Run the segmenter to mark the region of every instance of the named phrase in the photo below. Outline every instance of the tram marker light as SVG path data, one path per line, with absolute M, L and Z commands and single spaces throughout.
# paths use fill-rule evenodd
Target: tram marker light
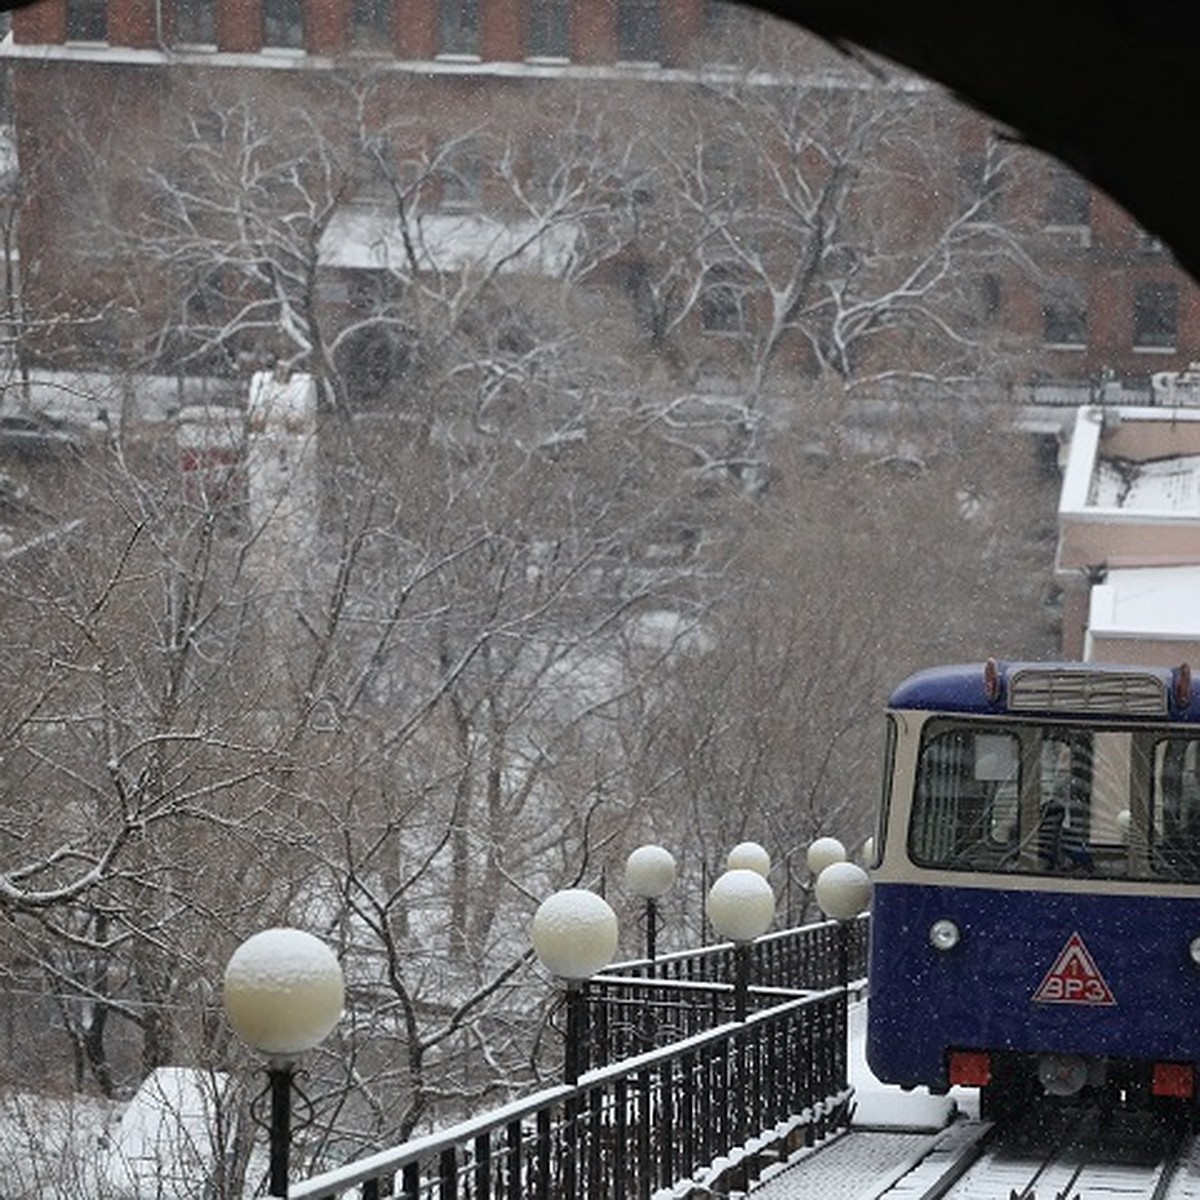
M 1192 960 L 1197 966 L 1200 966 L 1200 935 L 1192 938 L 1189 944 L 1189 953 Z
M 1191 701 L 1192 675 L 1190 665 L 1186 662 L 1182 662 L 1176 670 L 1174 677 L 1174 689 L 1176 705 L 1180 708 L 1186 708 Z
M 988 1085 L 991 1080 L 990 1055 L 985 1051 L 951 1051 L 949 1061 L 949 1082 L 951 1086 L 980 1087 Z
M 1001 693 L 1001 680 L 998 665 L 995 659 L 990 657 L 985 661 L 983 676 L 985 698 L 990 703 L 994 704 L 999 700 Z
M 930 944 L 936 949 L 942 952 L 947 952 L 955 948 L 961 940 L 961 931 L 955 922 L 946 918 L 936 920 L 930 928 L 928 936 Z
M 1194 1093 L 1194 1076 L 1193 1065 L 1186 1063 L 1156 1062 L 1153 1068 L 1152 1093 L 1156 1096 L 1190 1099 Z

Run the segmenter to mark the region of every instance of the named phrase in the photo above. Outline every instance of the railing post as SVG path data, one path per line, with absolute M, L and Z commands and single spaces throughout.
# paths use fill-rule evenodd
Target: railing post
M 735 948 L 735 1020 L 742 1023 L 746 1020 L 752 947 L 752 943 L 738 943 Z
M 565 1081 L 570 1084 L 575 1085 L 587 1064 L 587 1052 L 586 1041 L 588 1025 L 588 1017 L 586 999 L 582 982 L 577 980 L 569 980 L 566 993 L 566 1015 L 567 1021 L 565 1055 Z

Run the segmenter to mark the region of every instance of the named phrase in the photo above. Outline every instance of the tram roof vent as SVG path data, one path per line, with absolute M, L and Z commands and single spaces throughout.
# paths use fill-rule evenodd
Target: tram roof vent
M 1168 696 L 1164 681 L 1154 675 L 1138 672 L 1027 668 L 1016 671 L 1008 681 L 1008 709 L 1015 711 L 1062 711 L 1124 715 L 1159 716 L 1168 714 Z

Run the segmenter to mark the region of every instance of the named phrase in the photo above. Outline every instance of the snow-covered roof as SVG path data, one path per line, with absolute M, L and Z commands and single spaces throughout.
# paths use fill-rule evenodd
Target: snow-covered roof
M 1092 482 L 1091 498 L 1096 507 L 1159 512 L 1180 512 L 1200 515 L 1200 455 L 1181 455 L 1165 459 L 1142 463 L 1100 458 L 1096 464 Z
M 321 240 L 318 257 L 322 266 L 373 270 L 408 269 L 409 249 L 404 236 L 407 232 L 419 270 L 456 271 L 478 266 L 530 274 L 561 275 L 571 263 L 581 231 L 576 222 L 541 223 L 531 219 L 500 220 L 477 212 L 442 212 L 426 214 L 404 225 L 396 215 L 368 205 L 346 205 L 335 214 Z
M 316 381 L 308 373 L 282 374 L 278 375 L 272 372 L 257 372 L 252 377 L 249 391 L 248 414 L 251 423 L 283 427 L 296 432 L 309 429 L 315 416 L 317 405 Z
M 1059 507 L 1063 519 L 1110 522 L 1193 521 L 1200 515 L 1200 408 L 1183 408 L 1086 406 L 1078 410 L 1071 434 Z
M 1104 582 L 1093 587 L 1090 594 L 1089 632 L 1093 638 L 1131 638 L 1159 640 L 1200 640 L 1200 609 L 1195 598 L 1200 594 L 1200 564 L 1169 567 L 1139 567 L 1110 570 Z

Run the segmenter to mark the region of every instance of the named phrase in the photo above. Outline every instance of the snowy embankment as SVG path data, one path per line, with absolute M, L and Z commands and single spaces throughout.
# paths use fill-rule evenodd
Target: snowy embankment
M 192 1191 L 183 1181 L 196 1182 L 195 1158 L 202 1135 L 186 1121 L 167 1122 L 170 1145 L 164 1146 L 159 1106 L 178 1113 L 193 1113 L 192 1122 L 206 1119 L 206 1106 L 199 1098 L 188 1101 L 173 1091 L 156 1106 L 148 1093 L 129 1106 L 82 1097 L 51 1099 L 22 1094 L 0 1094 L 0 1196 L 13 1199 L 38 1196 L 39 1200 L 70 1200 L 83 1196 L 106 1200 L 145 1194 L 140 1187 L 148 1177 L 157 1177 L 157 1186 L 148 1194 L 184 1200 Z M 919 1132 L 944 1128 L 958 1111 L 977 1116 L 977 1094 L 972 1090 L 955 1091 L 944 1097 L 931 1096 L 925 1088 L 906 1092 L 875 1080 L 865 1061 L 866 1002 L 851 1005 L 849 1049 L 850 1082 L 854 1095 L 854 1127 L 865 1129 Z M 157 1160 L 187 1160 L 188 1169 L 172 1180 Z M 177 1091 L 182 1085 L 169 1070 L 162 1073 Z

